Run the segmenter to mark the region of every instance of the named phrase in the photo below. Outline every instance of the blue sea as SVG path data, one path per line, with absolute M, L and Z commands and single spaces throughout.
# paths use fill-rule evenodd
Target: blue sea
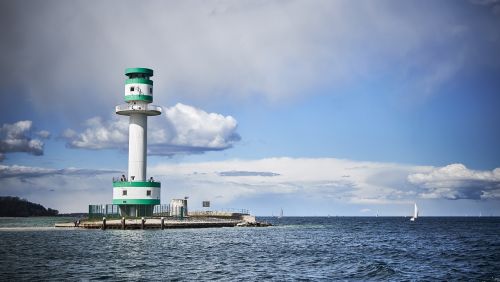
M 408 218 L 386 217 L 286 217 L 281 218 L 257 218 L 275 224 L 271 227 L 150 230 L 107 230 L 57 229 L 52 227 L 55 222 L 69 220 L 62 218 L 0 218 L 0 281 L 25 280 L 159 280 L 188 281 L 211 280 L 234 281 L 283 281 L 380 280 L 445 280 L 500 281 L 500 217 L 423 217 L 412 223 Z

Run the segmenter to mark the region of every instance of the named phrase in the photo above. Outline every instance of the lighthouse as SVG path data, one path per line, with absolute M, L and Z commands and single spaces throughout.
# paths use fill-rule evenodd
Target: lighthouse
M 161 183 L 156 181 L 147 175 L 147 122 L 148 116 L 155 116 L 160 115 L 162 110 L 160 106 L 150 105 L 153 101 L 153 82 L 151 79 L 154 70 L 146 68 L 128 68 L 124 71 L 126 76 L 124 98 L 126 104 L 122 105 L 116 106 L 115 111 L 117 115 L 129 116 L 129 138 L 128 161 L 128 175 L 124 175 L 117 181 L 113 181 L 113 204 L 118 205 L 122 216 L 136 217 L 152 215 L 154 206 L 160 204 Z

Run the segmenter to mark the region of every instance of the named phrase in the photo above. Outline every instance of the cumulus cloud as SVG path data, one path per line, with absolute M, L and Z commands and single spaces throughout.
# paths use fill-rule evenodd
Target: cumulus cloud
M 165 108 L 164 114 L 159 117 L 149 119 L 150 123 L 148 130 L 148 154 L 170 156 L 177 154 L 192 154 L 210 151 L 224 150 L 232 147 L 234 143 L 241 139 L 237 131 L 237 121 L 232 117 L 214 113 L 209 113 L 197 108 L 179 103 L 172 107 Z M 70 129 L 63 132 L 62 137 L 66 139 L 69 147 L 74 148 L 90 149 L 127 148 L 128 144 L 128 117 L 122 117 L 114 116 L 111 120 L 105 121 L 98 117 L 90 119 L 85 123 L 86 128 L 80 133 Z
M 44 143 L 39 139 L 33 138 L 32 127 L 32 121 L 28 120 L 22 120 L 24 121 L 19 121 L 12 124 L 3 124 L 0 128 L 0 161 L 4 159 L 6 153 L 23 152 L 38 156 L 43 155 L 44 149 Z M 47 131 L 43 130 L 35 134 L 42 138 L 48 138 L 51 134 Z
M 116 117 L 108 121 L 104 121 L 99 117 L 95 117 L 86 121 L 84 125 L 87 128 L 82 132 L 78 134 L 75 130 L 69 129 L 65 130 L 62 134 L 62 137 L 66 139 L 68 147 L 72 148 L 91 149 L 125 148 L 127 146 L 128 138 L 128 119 Z
M 408 181 L 423 188 L 425 190 L 421 193 L 421 197 L 426 198 L 465 199 L 477 199 L 500 198 L 500 167 L 490 171 L 469 170 L 464 164 L 451 164 L 444 167 L 434 168 L 427 172 L 423 173 L 416 173 L 408 176 Z
M 237 132 L 237 121 L 231 116 L 225 116 L 215 113 L 208 113 L 200 109 L 179 103 L 172 107 L 166 108 L 165 115 L 167 124 L 164 128 L 161 123 L 154 128 L 151 135 L 152 139 L 150 153 L 154 155 L 172 155 L 178 153 L 201 153 L 207 151 L 213 151 L 224 150 L 232 147 L 234 143 L 238 142 L 241 138 Z

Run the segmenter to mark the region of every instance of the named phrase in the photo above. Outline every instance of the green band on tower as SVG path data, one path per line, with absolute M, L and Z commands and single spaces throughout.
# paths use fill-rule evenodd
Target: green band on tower
M 153 97 L 149 95 L 126 95 L 125 97 L 125 101 L 144 101 L 151 102 L 153 101 Z
M 133 78 L 131 79 L 126 79 L 125 85 L 126 84 L 144 84 L 153 85 L 153 81 L 149 79 L 141 78 Z
M 113 187 L 161 187 L 161 183 L 159 182 L 158 182 L 138 181 L 136 182 L 113 182 Z
M 138 205 L 136 204 L 145 205 L 159 205 L 160 203 L 160 199 L 113 199 L 113 204 L 126 205 Z

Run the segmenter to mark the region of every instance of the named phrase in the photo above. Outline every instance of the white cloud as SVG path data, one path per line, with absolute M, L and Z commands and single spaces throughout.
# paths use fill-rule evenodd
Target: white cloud
M 240 136 L 236 133 L 237 127 L 237 121 L 231 116 L 225 116 L 215 113 L 208 113 L 200 109 L 179 103 L 172 107 L 166 108 L 165 115 L 167 126 L 163 126 L 164 123 L 160 122 L 152 131 L 150 153 L 156 155 L 171 155 L 177 153 L 194 153 L 215 150 L 222 150 L 230 148 L 236 142 L 240 140 Z
M 197 200 L 218 197 L 218 201 L 229 202 L 242 197 L 277 196 L 284 197 L 288 196 L 346 202 L 353 204 L 407 204 L 420 199 L 500 199 L 499 178 L 500 168 L 490 171 L 471 171 L 460 165 L 452 165 L 442 168 L 437 168 L 426 166 L 415 166 L 390 163 L 364 162 L 331 158 L 312 159 L 308 158 L 269 158 L 258 160 L 235 160 L 214 162 L 158 165 L 150 168 L 150 172 L 169 184 L 171 193 L 175 193 L 179 197 L 184 194 L 191 195 Z M 226 175 L 227 172 L 246 172 Z M 272 173 L 273 177 L 266 177 Z
M 19 121 L 12 124 L 3 124 L 0 128 L 0 161 L 4 159 L 6 153 L 20 152 L 24 152 L 39 156 L 39 155 L 43 155 L 44 147 L 44 143 L 39 139 L 33 138 L 32 133 L 32 121 L 28 120 L 22 120 L 24 121 Z M 51 134 L 47 131 L 43 130 L 36 134 L 43 138 L 46 138 Z
M 61 169 L 47 168 L 26 166 L 14 165 L 0 165 L 0 179 L 5 178 L 13 178 L 11 177 L 27 179 L 28 178 L 33 178 L 46 176 L 61 175 L 71 175 L 90 176 L 94 176 L 98 174 L 102 174 L 119 173 L 119 171 L 113 170 L 105 170 L 85 169 L 71 168 Z
M 40 130 L 42 131 L 39 131 L 35 134 L 39 137 L 43 139 L 47 139 L 50 138 L 51 135 L 49 131 L 45 130 Z
M 229 149 L 236 142 L 240 140 L 240 136 L 236 133 L 237 121 L 232 117 L 214 113 L 209 113 L 191 106 L 178 103 L 174 107 L 165 108 L 165 113 L 159 117 L 150 118 L 148 133 L 148 146 L 150 155 L 165 155 L 201 153 L 208 151 Z M 69 147 L 76 148 L 90 149 L 127 148 L 128 144 L 128 117 L 114 116 L 110 121 L 104 121 L 97 117 L 87 120 L 85 124 L 86 128 L 83 132 L 79 133 L 71 129 L 64 131 L 62 136 L 67 139 Z
M 268 158 L 257 160 L 234 160 L 176 164 L 166 163 L 153 166 L 148 169 L 148 174 L 162 182 L 162 203 L 167 204 L 173 198 L 189 197 L 190 205 L 195 210 L 203 200 L 210 200 L 215 209 L 228 207 L 245 208 L 250 207 L 259 214 L 270 214 L 273 208 L 283 206 L 288 214 L 305 215 L 313 215 L 318 210 L 343 214 L 363 214 L 377 210 L 385 211 L 383 207 L 400 206 L 394 210 L 399 214 L 410 214 L 412 202 L 440 201 L 448 206 L 450 202 L 456 203 L 455 212 L 465 200 L 474 201 L 478 199 L 486 200 L 493 204 L 500 200 L 499 177 L 500 168 L 490 171 L 475 171 L 467 169 L 462 165 L 456 164 L 440 168 L 386 163 L 367 162 L 330 158 Z M 110 203 L 112 198 L 111 178 L 121 173 L 117 171 L 69 168 L 65 169 L 55 169 L 21 166 L 0 166 L 0 195 L 20 196 L 64 212 L 75 211 L 85 211 L 88 204 L 101 204 Z M 430 215 L 429 208 L 423 205 L 426 215 Z M 481 192 L 481 197 L 477 196 L 476 190 Z M 461 201 L 449 201 L 449 199 L 461 199 Z M 224 172 L 238 172 L 228 175 Z
M 465 199 L 477 199 L 498 198 L 500 195 L 500 167 L 490 171 L 483 171 L 471 170 L 462 164 L 451 164 L 444 167 L 434 168 L 427 172 L 423 173 L 416 173 L 408 176 L 408 181 L 425 189 L 420 197 L 427 198 Z
M 234 171 L 228 171 L 218 172 L 218 175 L 223 176 L 232 177 L 251 176 L 261 176 L 268 177 L 279 176 L 279 174 L 271 172 L 266 172 L 246 171 L 236 171 L 232 170 Z
M 63 132 L 62 136 L 68 140 L 67 145 L 72 148 L 93 149 L 123 148 L 127 146 L 128 138 L 128 119 L 124 118 L 116 117 L 108 121 L 104 121 L 99 117 L 94 117 L 85 122 L 86 129 L 82 133 L 78 133 L 74 130 L 68 129 Z
M 168 182 L 168 186 L 179 192 L 186 193 L 186 188 L 197 199 L 218 197 L 219 201 L 229 202 L 241 197 L 256 197 L 260 195 L 275 195 L 301 197 L 320 199 L 328 199 L 353 203 L 405 203 L 416 197 L 414 187 L 407 182 L 406 178 L 409 173 L 422 171 L 424 167 L 417 167 L 386 163 L 362 162 L 330 158 L 313 159 L 303 158 L 270 158 L 258 160 L 236 160 L 216 162 L 158 165 L 150 168 L 150 173 Z M 226 172 L 257 172 L 259 173 L 238 173 L 227 176 Z
M 65 138 L 69 140 L 72 139 L 77 138 L 78 134 L 75 130 L 70 129 L 66 129 L 66 131 L 65 129 L 61 135 L 62 138 Z
M 0 178 L 15 177 L 17 177 L 21 175 L 28 175 L 32 177 L 35 176 L 43 175 L 51 173 L 53 173 L 57 170 L 53 169 L 37 167 L 32 167 L 13 165 L 12 166 L 6 165 L 0 165 Z

